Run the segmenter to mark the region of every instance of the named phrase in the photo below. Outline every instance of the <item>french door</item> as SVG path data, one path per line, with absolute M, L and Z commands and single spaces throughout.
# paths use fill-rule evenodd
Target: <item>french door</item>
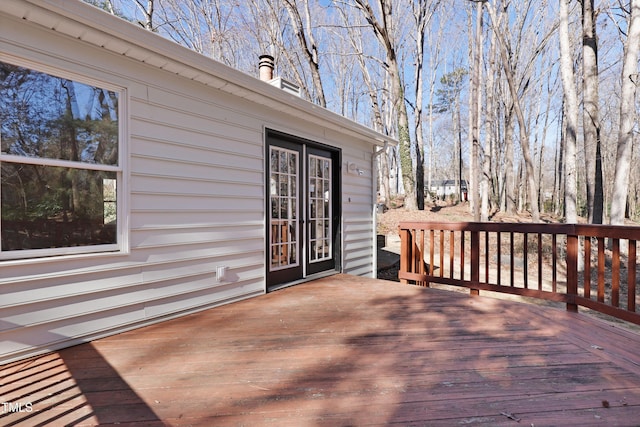
M 340 203 L 339 196 L 339 151 L 309 141 L 270 131 L 267 136 L 267 169 L 268 174 L 267 227 L 267 288 L 272 289 L 303 279 L 308 275 L 336 269 L 340 251 L 339 238 Z

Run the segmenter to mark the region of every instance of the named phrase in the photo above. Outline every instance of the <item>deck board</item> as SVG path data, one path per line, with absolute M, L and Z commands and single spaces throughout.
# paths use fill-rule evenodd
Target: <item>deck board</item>
M 9 413 L 0 406 L 0 426 L 120 424 L 142 426 L 209 426 L 262 425 L 285 426 L 422 425 L 434 426 L 465 425 L 501 426 L 529 425 L 640 425 L 640 336 L 587 316 L 544 307 L 344 275 L 337 275 L 49 354 L 0 366 L 0 396 L 3 402 L 31 403 L 33 411 Z

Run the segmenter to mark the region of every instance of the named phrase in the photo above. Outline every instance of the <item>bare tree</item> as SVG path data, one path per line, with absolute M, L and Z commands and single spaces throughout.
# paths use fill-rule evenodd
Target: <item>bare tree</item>
M 234 54 L 236 44 L 235 40 L 239 35 L 241 30 L 233 20 L 234 16 L 234 9 L 224 0 L 193 0 L 186 2 L 179 0 L 161 0 L 159 4 L 158 17 L 161 22 L 158 25 L 169 38 L 202 54 L 237 68 L 242 65 L 237 62 L 238 57 Z
M 471 84 L 470 115 L 470 143 L 471 149 L 470 170 L 470 199 L 475 222 L 481 220 L 479 181 L 481 179 L 479 171 L 480 122 L 481 105 L 480 94 L 480 84 L 482 45 L 483 7 L 482 3 L 476 3 L 476 12 L 475 35 L 473 44 L 473 52 L 470 83 Z M 488 214 L 485 210 L 483 217 L 485 221 L 488 219 Z
M 424 71 L 424 51 L 426 31 L 431 20 L 440 3 L 440 0 L 418 0 L 412 3 L 412 9 L 416 27 L 415 28 L 416 51 L 415 52 L 415 75 L 416 83 L 415 90 L 414 127 L 414 132 L 416 140 L 416 190 L 417 206 L 419 210 L 424 210 L 424 150 L 423 125 L 423 93 Z
M 347 35 L 348 43 L 351 47 L 352 51 L 351 55 L 355 57 L 359 66 L 369 99 L 373 116 L 372 119 L 374 129 L 380 132 L 384 132 L 388 127 L 385 123 L 385 118 L 382 112 L 380 96 L 385 94 L 385 91 L 380 91 L 372 76 L 366 61 L 363 35 L 360 26 L 350 25 L 346 10 L 342 8 L 337 9 L 343 23 L 343 27 L 346 31 Z M 380 195 L 386 206 L 391 198 L 391 191 L 389 179 L 390 174 L 388 152 L 379 156 L 380 166 L 378 170 L 379 174 Z
M 145 29 L 151 31 L 155 31 L 153 19 L 154 13 L 154 0 L 135 0 L 136 4 L 143 14 L 144 18 L 144 22 L 141 22 Z
M 614 185 L 611 207 L 611 216 L 610 221 L 612 225 L 620 225 L 624 223 L 627 201 L 632 147 L 634 138 L 634 131 L 636 112 L 635 98 L 637 86 L 640 82 L 638 67 L 638 46 L 640 46 L 640 0 L 631 0 L 630 4 L 627 37 L 624 48 L 623 64 L 621 77 L 622 81 L 620 103 L 620 113 Z
M 454 160 L 454 171 L 457 202 L 462 201 L 462 131 L 460 106 L 461 102 L 460 99 L 464 81 L 468 73 L 465 68 L 459 67 L 441 77 L 440 82 L 441 86 L 436 92 L 437 97 L 436 110 L 439 113 L 450 112 L 453 132 L 454 148 L 453 156 Z
M 564 120 L 565 130 L 565 151 L 564 155 L 565 177 L 565 221 L 568 223 L 577 223 L 577 217 L 576 149 L 578 123 L 578 101 L 573 66 L 572 51 L 569 36 L 569 25 L 568 21 L 569 13 L 568 0 L 560 0 L 560 25 L 559 30 L 561 71 L 561 75 L 564 91 L 565 108 L 566 112 Z
M 438 76 L 438 69 L 442 59 L 442 44 L 443 34 L 446 20 L 443 12 L 445 8 L 440 8 L 438 27 L 437 31 L 428 31 L 426 36 L 430 39 L 427 44 L 429 51 L 429 65 L 428 69 L 429 77 L 428 125 L 429 165 L 428 170 L 427 187 L 431 189 L 434 167 L 434 147 L 435 143 L 434 130 L 434 116 L 435 112 L 434 105 L 434 98 L 436 91 L 436 84 Z
M 322 107 L 326 107 L 326 100 L 320 70 L 319 61 L 320 63 L 318 44 L 314 35 L 311 19 L 311 14 L 308 0 L 284 0 L 285 6 L 289 14 L 294 31 L 299 44 L 310 70 L 315 91 L 314 101 Z M 304 16 L 304 23 L 301 15 L 300 8 Z
M 498 22 L 495 11 L 491 3 L 486 0 L 482 0 L 486 6 L 498 43 L 505 75 L 508 85 L 518 123 L 522 153 L 525 164 L 526 177 L 528 190 L 530 207 L 533 221 L 538 223 L 540 219 L 533 161 L 531 156 L 529 142 L 529 134 L 528 129 L 515 80 L 515 73 L 509 57 L 509 49 L 506 41 L 496 26 Z
M 267 52 L 273 56 L 280 76 L 295 81 L 300 88 L 303 97 L 310 100 L 317 99 L 312 92 L 307 84 L 305 62 L 299 59 L 306 56 L 299 53 L 299 42 L 296 34 L 291 34 L 289 20 L 291 19 L 283 0 L 250 0 L 249 14 L 245 15 L 247 29 L 253 32 L 260 46 L 260 54 Z M 246 52 L 247 48 L 242 50 Z
M 582 5 L 583 41 L 582 47 L 583 67 L 583 125 L 586 181 L 588 216 L 589 223 L 602 223 L 603 218 L 603 184 L 601 158 L 600 154 L 601 150 L 598 84 L 598 61 L 596 29 L 596 12 L 594 8 L 594 0 L 581 0 Z
M 387 69 L 389 75 L 391 90 L 391 98 L 396 116 L 396 124 L 398 131 L 398 135 L 400 155 L 400 161 L 402 172 L 402 180 L 405 192 L 405 207 L 409 210 L 416 210 L 418 206 L 416 192 L 416 184 L 411 153 L 411 140 L 410 136 L 408 114 L 405 99 L 405 90 L 401 75 L 393 24 L 393 0 L 378 0 L 378 15 L 374 12 L 368 0 L 354 0 L 356 6 L 363 14 L 385 52 Z

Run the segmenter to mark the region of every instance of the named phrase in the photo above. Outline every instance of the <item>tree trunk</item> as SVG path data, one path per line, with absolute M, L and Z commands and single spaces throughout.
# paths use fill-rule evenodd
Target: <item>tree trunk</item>
M 482 3 L 476 3 L 476 17 L 473 56 L 473 64 L 471 76 L 470 126 L 471 124 L 470 140 L 471 150 L 470 169 L 470 180 L 471 188 L 467 188 L 471 195 L 470 199 L 473 213 L 474 221 L 480 221 L 481 217 L 480 206 L 479 187 L 480 189 L 479 181 L 485 179 L 480 176 L 479 169 L 479 153 L 480 137 L 479 133 L 480 113 L 481 106 L 480 99 L 480 71 L 482 43 L 483 7 Z
M 482 200 L 481 211 L 481 221 L 489 221 L 490 197 L 490 193 L 492 177 L 492 142 L 496 140 L 494 129 L 494 124 L 497 116 L 494 111 L 495 107 L 495 97 L 496 63 L 496 44 L 494 35 L 490 40 L 488 57 L 489 65 L 487 70 L 486 83 L 486 116 L 484 121 L 486 137 L 484 147 L 483 170 L 483 174 L 481 186 L 481 196 Z
M 624 223 L 627 201 L 630 165 L 633 141 L 633 131 L 636 113 L 635 98 L 637 86 L 639 81 L 638 66 L 638 47 L 640 43 L 640 0 L 631 0 L 630 5 L 631 12 L 624 50 L 623 68 L 621 77 L 622 83 L 620 101 L 620 114 L 615 173 L 610 222 L 613 225 L 620 225 Z
M 456 203 L 463 201 L 462 182 L 462 135 L 461 122 L 460 103 L 458 98 L 456 98 L 452 109 L 453 120 L 454 142 L 455 173 L 456 199 Z
M 284 0 L 285 5 L 288 12 L 299 44 L 309 66 L 315 91 L 315 102 L 322 107 L 326 107 L 326 102 L 319 66 L 319 54 L 317 46 L 311 27 L 311 14 L 309 8 L 308 0 L 302 0 L 305 15 L 306 29 L 300 14 L 300 8 L 295 0 Z
M 578 103 L 573 66 L 572 54 L 569 36 L 568 17 L 568 0 L 560 0 L 560 23 L 559 30 L 561 74 L 564 92 L 565 106 L 565 173 L 565 221 L 568 223 L 577 223 L 577 210 L 576 206 L 577 198 L 576 173 L 576 147 L 578 112 Z
M 505 124 L 505 169 L 504 173 L 505 199 L 506 214 L 511 215 L 515 214 L 516 210 L 515 182 L 514 163 L 514 131 L 515 125 L 513 115 L 513 109 L 510 105 L 506 113 Z
M 154 31 L 153 19 L 154 11 L 154 0 L 147 0 L 146 6 L 141 2 L 143 1 L 139 0 L 137 2 L 140 9 L 143 13 L 145 17 L 144 28 L 150 31 Z
M 413 12 L 416 23 L 416 44 L 415 73 L 416 77 L 415 98 L 416 99 L 414 116 L 415 120 L 414 132 L 416 140 L 416 190 L 417 206 L 418 210 L 424 210 L 424 202 L 425 198 L 424 189 L 424 149 L 423 126 L 423 111 L 422 106 L 423 100 L 424 48 L 426 28 L 433 13 L 428 13 L 427 6 L 427 0 L 422 0 L 413 3 Z
M 429 129 L 428 134 L 429 153 L 428 168 L 427 187 L 431 192 L 434 164 L 434 146 L 435 142 L 434 131 L 434 98 L 436 90 L 436 84 L 439 66 L 441 59 L 441 55 L 442 40 L 445 20 L 440 20 L 438 30 L 435 35 L 435 41 L 432 36 L 434 32 L 426 32 L 429 37 L 429 41 L 427 45 L 430 49 L 429 56 L 429 65 L 428 69 L 430 70 L 429 87 L 428 118 Z
M 413 163 L 411 155 L 411 143 L 409 131 L 408 115 L 404 98 L 404 91 L 400 82 L 400 78 L 396 62 L 395 70 L 391 72 L 393 92 L 393 98 L 396 102 L 397 116 L 398 136 L 400 153 L 400 164 L 402 172 L 402 181 L 405 192 L 405 200 L 404 205 L 407 210 L 417 210 L 418 206 L 416 196 L 414 175 L 413 174 Z
M 594 0 L 582 0 L 583 40 L 583 121 L 584 143 L 586 181 L 588 216 L 589 223 L 602 224 L 603 206 L 602 167 L 599 157 L 601 141 L 600 134 L 599 102 L 598 91 L 598 66 L 596 28 L 596 19 L 594 7 Z

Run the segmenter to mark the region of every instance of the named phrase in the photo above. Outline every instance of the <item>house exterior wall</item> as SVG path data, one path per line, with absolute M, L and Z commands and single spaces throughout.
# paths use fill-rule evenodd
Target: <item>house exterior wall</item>
M 274 129 L 342 149 L 343 250 L 342 272 L 373 276 L 373 210 L 370 143 L 244 99 L 214 88 L 43 27 L 0 13 L 0 60 L 43 71 L 61 73 L 80 78 L 87 77 L 125 90 L 125 107 L 124 176 L 124 217 L 126 250 L 119 252 L 0 261 L 0 363 L 88 340 L 209 307 L 263 294 L 265 290 L 265 129 Z M 359 163 L 363 174 L 347 173 L 346 162 Z M 217 266 L 229 267 L 223 281 L 216 280 Z
M 439 181 L 433 181 L 428 191 L 437 196 L 438 197 L 444 197 L 452 195 L 457 193 L 458 187 L 455 180 L 443 180 Z M 460 184 L 463 193 L 467 193 L 467 184 L 466 180 L 462 180 Z

